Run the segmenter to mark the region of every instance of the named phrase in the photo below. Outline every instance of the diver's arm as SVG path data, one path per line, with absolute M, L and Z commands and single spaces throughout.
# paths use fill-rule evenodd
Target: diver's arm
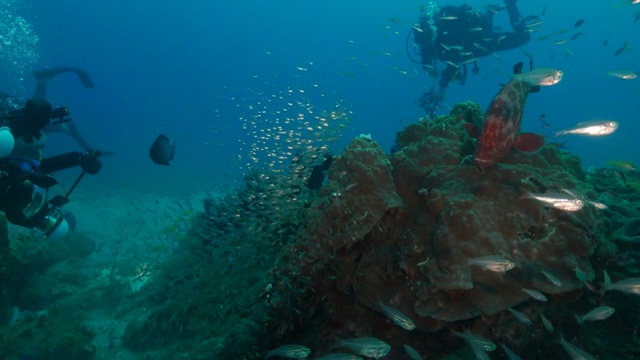
M 76 152 L 70 152 L 64 154 L 42 159 L 39 169 L 43 172 L 47 174 L 57 171 L 74 167 L 79 166 L 86 172 L 90 174 L 97 174 L 103 165 L 98 158 L 100 152 L 90 152 L 86 153 Z
M 42 159 L 39 169 L 43 172 L 47 174 L 60 170 L 75 167 L 80 165 L 84 156 L 84 154 L 80 152 L 71 152 L 59 155 Z

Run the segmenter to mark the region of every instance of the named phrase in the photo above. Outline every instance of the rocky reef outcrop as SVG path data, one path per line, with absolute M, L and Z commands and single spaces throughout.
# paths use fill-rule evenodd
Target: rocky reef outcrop
M 636 211 L 614 194 L 629 191 L 623 182 L 614 187 L 607 179 L 611 171 L 583 170 L 579 158 L 551 143 L 534 153 L 511 152 L 499 163 L 481 171 L 471 162 L 476 142 L 473 129 L 479 126 L 484 113 L 474 103 L 457 104 L 448 115 L 424 119 L 399 131 L 397 141 L 399 149 L 389 156 L 372 140 L 359 136 L 334 158 L 322 188 L 313 191 L 303 187 L 312 164 L 291 175 L 255 175 L 239 195 L 209 207 L 193 228 L 192 240 L 169 266 L 172 270 L 160 274 L 143 295 L 146 303 L 156 301 L 143 317 L 130 324 L 128 345 L 138 352 L 173 343 L 177 328 L 200 339 L 201 348 L 192 350 L 192 358 L 261 358 L 269 348 L 295 343 L 311 347 L 314 356 L 333 352 L 337 338 L 376 337 L 391 344 L 390 358 L 402 358 L 406 343 L 429 358 L 446 356 L 464 347 L 464 340 L 452 333 L 465 330 L 507 344 L 525 358 L 552 358 L 561 348 L 555 344 L 560 334 L 546 331 L 541 319 L 543 312 L 563 335 L 598 356 L 619 354 L 629 347 L 593 345 L 592 340 L 617 326 L 620 330 L 637 326 L 633 310 L 627 311 L 628 317 L 613 318 L 588 327 L 578 327 L 573 316 L 605 302 L 630 308 L 624 295 L 599 292 L 607 268 L 616 281 L 636 274 L 633 256 L 639 249 L 632 241 L 637 237 Z M 578 211 L 561 210 L 530 197 L 550 191 L 563 192 L 582 199 L 586 205 Z M 507 272 L 473 265 L 474 259 L 489 256 L 507 260 L 515 266 Z M 389 307 L 415 322 L 416 330 L 406 331 L 389 314 Z M 258 273 L 241 266 L 243 273 L 218 270 L 225 259 L 235 265 L 253 263 Z M 155 327 L 174 329 L 163 333 L 163 344 L 141 343 L 135 339 L 152 339 Z M 220 303 L 213 307 L 190 294 L 206 294 Z M 523 289 L 546 293 L 547 302 L 538 301 Z M 529 326 L 515 316 L 513 309 L 529 319 Z M 629 330 L 617 338 L 632 341 Z M 175 271 L 189 258 L 188 270 Z M 221 289 L 229 298 L 218 296 Z M 251 240 L 251 250 L 244 247 Z

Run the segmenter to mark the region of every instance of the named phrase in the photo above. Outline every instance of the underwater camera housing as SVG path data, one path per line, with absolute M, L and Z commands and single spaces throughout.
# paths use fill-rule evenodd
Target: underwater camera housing
M 65 237 L 68 232 L 69 227 L 67 222 L 65 219 L 63 214 L 59 208 L 53 207 L 49 207 L 44 217 L 40 218 L 38 222 L 35 227 L 38 230 L 43 233 L 44 237 L 52 241 L 56 241 Z
M 42 175 L 31 173 L 25 177 L 15 178 L 5 182 L 0 182 L 0 191 L 3 195 L 0 201 L 3 205 L 3 210 L 8 221 L 19 226 L 35 229 L 43 233 L 44 237 L 53 241 L 64 238 L 68 231 L 68 225 L 60 209 L 54 205 L 47 202 L 48 192 L 48 188 L 56 184 L 56 180 L 46 175 Z
M 55 120 L 51 123 L 55 125 L 71 121 L 73 119 L 66 117 L 70 115 L 71 114 L 67 106 L 62 106 L 56 108 L 51 111 L 50 118 L 51 120 Z

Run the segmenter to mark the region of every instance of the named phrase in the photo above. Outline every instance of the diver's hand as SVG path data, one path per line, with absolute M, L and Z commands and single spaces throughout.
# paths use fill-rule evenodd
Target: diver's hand
M 68 198 L 62 195 L 55 195 L 50 201 L 49 199 L 49 204 L 56 208 L 60 208 L 65 205 L 69 203 L 69 202 Z
M 89 174 L 96 174 L 100 171 L 102 167 L 102 163 L 98 158 L 101 154 L 101 152 L 96 150 L 92 150 L 83 155 L 81 161 L 80 166 L 82 170 Z

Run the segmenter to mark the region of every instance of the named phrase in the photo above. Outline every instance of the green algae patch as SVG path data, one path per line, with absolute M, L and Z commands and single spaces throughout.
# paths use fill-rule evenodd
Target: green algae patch
M 0 358 L 5 359 L 22 359 L 26 357 L 36 360 L 59 359 L 70 359 L 87 360 L 95 358 L 96 349 L 92 342 L 94 335 L 83 323 L 83 317 L 79 314 L 69 314 L 54 307 L 47 311 L 25 315 L 15 324 L 0 331 Z

